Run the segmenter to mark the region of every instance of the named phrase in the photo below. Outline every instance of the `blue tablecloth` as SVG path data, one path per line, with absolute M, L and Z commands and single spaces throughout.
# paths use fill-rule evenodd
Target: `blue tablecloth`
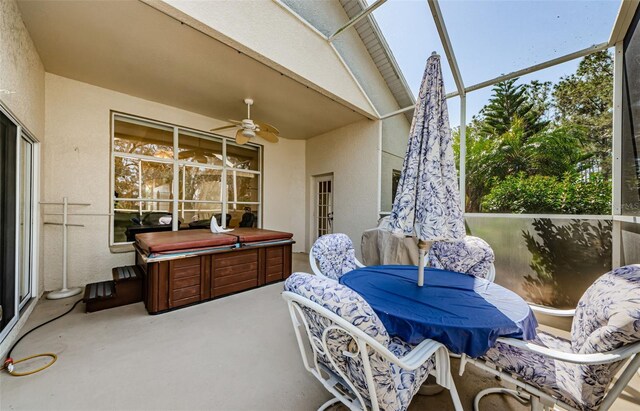
M 483 355 L 495 342 L 498 337 L 509 337 L 527 340 L 536 338 L 537 320 L 525 301 L 515 293 L 494 283 L 468 275 L 425 267 L 425 287 L 417 287 L 417 266 L 388 265 L 367 267 L 354 270 L 341 277 L 340 282 L 359 293 L 373 308 L 390 334 L 415 345 L 426 339 L 432 339 L 443 343 L 450 351 L 458 354 L 465 353 L 473 357 Z

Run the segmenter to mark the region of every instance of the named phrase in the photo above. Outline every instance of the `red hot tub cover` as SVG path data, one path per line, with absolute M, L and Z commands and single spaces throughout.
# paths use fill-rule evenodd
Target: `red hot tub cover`
M 209 248 L 227 246 L 234 246 L 237 242 L 237 237 L 224 234 L 216 234 L 212 233 L 208 230 L 199 229 L 197 230 L 187 230 L 168 232 L 162 232 L 144 233 L 136 235 L 136 245 L 147 254 L 175 252 L 187 250 Z
M 263 229 L 255 228 L 236 228 L 231 231 L 226 233 L 227 235 L 236 237 L 239 243 L 244 244 L 263 242 L 274 241 L 289 240 L 293 237 L 292 233 L 283 232 Z

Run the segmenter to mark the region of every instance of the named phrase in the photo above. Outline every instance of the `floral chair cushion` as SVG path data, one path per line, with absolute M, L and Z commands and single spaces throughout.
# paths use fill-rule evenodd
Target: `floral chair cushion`
M 504 371 L 513 374 L 522 380 L 578 409 L 590 409 L 586 407 L 581 407 L 574 393 L 574 386 L 566 378 L 573 378 L 575 369 L 581 368 L 576 365 L 554 360 L 548 357 L 498 342 L 483 357 Z M 571 352 L 571 342 L 540 331 L 538 331 L 536 339 L 530 342 L 538 345 L 565 352 Z
M 477 237 L 470 236 L 466 236 L 463 240 L 449 242 L 443 241 L 438 241 L 433 244 L 428 255 L 428 260 L 429 266 L 457 272 L 465 273 L 482 278 L 486 278 L 490 271 L 491 266 L 495 260 L 495 255 L 492 249 L 487 242 Z
M 602 276 L 591 285 L 578 302 L 572 326 L 572 347 L 575 352 L 587 354 L 612 350 L 628 344 L 640 341 L 640 265 L 636 264 L 617 268 Z
M 640 341 L 640 265 L 631 265 L 618 268 L 600 277 L 584 294 L 578 304 L 572 326 L 571 342 L 539 332 L 535 343 L 566 352 L 588 354 L 608 351 Z M 570 405 L 582 410 L 595 410 L 602 401 L 613 378 L 624 362 L 596 365 L 581 365 L 558 361 L 497 342 L 495 347 L 489 350 L 483 358 L 516 375 L 549 394 L 557 396 Z
M 373 310 L 359 294 L 333 280 L 304 273 L 294 273 L 285 282 L 284 289 L 302 296 L 320 305 L 341 317 L 373 338 L 399 357 L 406 355 L 414 346 L 394 337 L 390 338 L 384 326 Z M 391 363 L 374 350 L 369 347 L 369 359 L 371 366 L 377 399 L 382 410 L 402 411 L 406 410 L 411 400 L 435 365 L 433 358 L 422 367 L 414 371 L 405 370 Z M 345 356 L 342 352 L 353 351 L 353 339 L 343 331 L 331 330 L 327 336 L 329 354 L 338 367 L 354 385 L 362 397 L 370 402 L 370 397 L 365 378 L 363 365 L 360 356 L 353 357 Z M 333 324 L 330 320 L 309 308 L 303 307 L 303 312 L 313 338 L 311 343 L 318 355 L 318 362 L 336 373 L 336 369 L 323 351 L 320 343 L 324 330 Z
M 356 264 L 355 251 L 352 242 L 348 236 L 344 234 L 339 233 L 337 234 L 329 234 L 319 237 L 312 247 L 311 251 L 318 264 L 320 271 L 326 276 L 337 281 L 343 275 L 356 268 Z

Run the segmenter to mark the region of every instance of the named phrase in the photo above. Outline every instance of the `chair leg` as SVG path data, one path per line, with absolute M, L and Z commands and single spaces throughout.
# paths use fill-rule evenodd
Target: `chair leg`
M 532 408 L 532 411 L 537 411 L 541 408 L 534 408 L 535 402 L 540 405 L 539 401 L 531 400 L 534 398 L 528 394 L 523 393 L 518 391 L 504 388 L 488 388 L 481 391 L 475 396 L 474 401 L 474 411 L 480 411 L 479 406 L 480 400 L 484 397 L 488 395 L 495 394 L 505 394 L 511 396 L 519 402 L 524 405 L 531 404 Z
M 318 411 L 323 411 L 327 409 L 329 407 L 337 403 L 341 403 L 340 399 L 336 398 L 332 398 L 320 406 L 320 408 L 318 408 Z
M 464 409 L 462 406 L 456 387 L 452 379 L 451 384 L 451 388 L 449 389 L 453 404 L 456 411 L 464 411 Z

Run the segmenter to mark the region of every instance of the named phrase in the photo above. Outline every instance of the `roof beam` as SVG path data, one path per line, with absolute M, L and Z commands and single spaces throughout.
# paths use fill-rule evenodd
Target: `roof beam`
M 614 26 L 610 35 L 609 41 L 609 45 L 613 46 L 618 42 L 623 40 L 632 21 L 639 3 L 638 0 L 623 0 L 620 5 Z
M 464 89 L 464 94 L 477 90 L 524 75 L 529 74 L 557 65 L 607 49 L 609 46 L 609 42 L 606 42 L 595 45 L 586 48 L 548 61 L 506 74 L 497 77 L 468 87 Z M 384 115 L 380 118 L 383 119 L 388 118 L 410 110 L 415 107 L 411 106 Z M 446 99 L 460 95 L 457 91 L 446 94 Z
M 350 20 L 343 26 L 337 30 L 330 36 L 328 37 L 328 41 L 333 41 L 337 36 L 341 34 L 346 30 L 351 27 L 370 14 L 376 9 L 386 2 L 388 0 L 378 0 L 372 4 L 364 9 Z
M 609 46 L 608 42 L 604 42 L 554 59 L 520 70 L 512 72 L 478 84 L 469 87 L 464 91 L 468 92 L 484 88 L 500 82 L 510 80 L 517 77 L 535 72 L 557 65 L 603 50 L 607 49 Z
M 410 106 L 408 106 L 398 110 L 389 113 L 384 115 L 380 116 L 380 120 L 382 120 L 401 114 L 415 109 L 414 105 Z M 446 99 L 460 95 L 456 92 L 452 92 L 445 95 Z
M 465 90 L 462 78 L 446 27 L 439 5 L 438 0 L 428 0 L 428 4 L 434 19 L 435 24 L 448 61 L 453 74 L 455 84 L 459 95 L 465 95 Z

